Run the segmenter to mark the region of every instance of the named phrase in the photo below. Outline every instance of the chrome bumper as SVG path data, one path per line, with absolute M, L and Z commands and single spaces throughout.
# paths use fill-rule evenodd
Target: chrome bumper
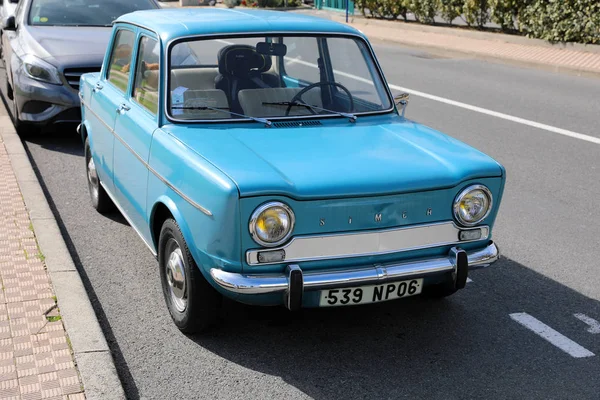
M 378 265 L 368 268 L 363 268 L 348 270 L 335 270 L 303 272 L 297 265 L 289 265 L 284 274 L 265 274 L 257 275 L 233 273 L 214 268 L 210 270 L 211 276 L 220 287 L 228 291 L 239 294 L 258 294 L 285 293 L 289 295 L 291 291 L 296 291 L 292 286 L 297 287 L 298 280 L 300 280 L 301 291 L 316 290 L 335 287 L 367 285 L 424 276 L 434 274 L 453 272 L 460 279 L 466 281 L 466 270 L 486 267 L 499 259 L 499 251 L 495 243 L 491 242 L 484 248 L 476 251 L 466 252 L 455 247 L 450 252 L 447 257 L 422 260 L 390 265 Z

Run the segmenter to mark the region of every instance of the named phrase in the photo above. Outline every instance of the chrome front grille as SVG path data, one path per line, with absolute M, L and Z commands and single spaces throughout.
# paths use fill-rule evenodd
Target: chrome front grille
M 77 91 L 79 87 L 80 78 L 82 74 L 89 73 L 100 72 L 101 68 L 100 66 L 96 67 L 76 68 L 69 68 L 65 69 L 63 73 L 66 80 L 69 85 Z

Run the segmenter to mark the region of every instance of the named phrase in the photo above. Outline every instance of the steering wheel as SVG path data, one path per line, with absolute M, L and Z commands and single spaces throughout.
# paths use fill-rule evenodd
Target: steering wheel
M 289 114 L 292 108 L 299 99 L 300 101 L 303 94 L 316 87 L 325 86 L 331 86 L 338 87 L 344 91 L 348 95 L 350 106 L 348 112 L 352 112 L 354 109 L 354 102 L 353 97 L 350 91 L 346 87 L 339 83 L 330 81 L 324 82 L 317 82 L 309 85 L 304 88 L 293 97 L 288 106 L 285 114 L 286 118 Z M 317 115 L 317 113 L 308 103 L 305 107 L 314 115 Z M 302 103 L 306 103 L 303 100 Z

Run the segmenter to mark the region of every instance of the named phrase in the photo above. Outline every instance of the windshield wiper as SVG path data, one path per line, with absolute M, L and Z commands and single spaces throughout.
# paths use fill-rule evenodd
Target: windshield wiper
M 202 111 L 209 110 L 224 112 L 232 115 L 250 119 L 256 122 L 262 123 L 266 125 L 266 126 L 271 128 L 272 122 L 267 119 L 263 118 L 249 116 L 242 114 L 236 113 L 229 110 L 229 108 L 221 107 L 199 106 L 172 106 L 171 109 L 192 110 L 198 110 Z
M 287 107 L 295 106 L 299 106 L 307 108 L 310 108 L 331 113 L 339 115 L 348 118 L 352 122 L 356 122 L 357 116 L 351 113 L 347 113 L 336 111 L 331 110 L 308 104 L 303 102 L 296 101 L 294 102 L 262 102 L 262 105 L 272 105 L 289 106 Z

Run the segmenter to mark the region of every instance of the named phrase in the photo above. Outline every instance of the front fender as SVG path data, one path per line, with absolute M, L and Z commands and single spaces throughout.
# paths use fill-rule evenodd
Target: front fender
M 193 257 L 205 276 L 209 276 L 210 268 L 217 268 L 233 272 L 240 272 L 242 267 L 241 258 L 239 197 L 237 187 L 212 166 L 192 151 L 178 142 L 170 135 L 158 130 L 154 133 L 149 162 L 151 170 L 148 180 L 147 205 L 149 223 L 154 236 L 153 241 L 156 246 L 158 239 L 156 221 L 157 211 L 160 204 L 167 208 L 178 224 Z

